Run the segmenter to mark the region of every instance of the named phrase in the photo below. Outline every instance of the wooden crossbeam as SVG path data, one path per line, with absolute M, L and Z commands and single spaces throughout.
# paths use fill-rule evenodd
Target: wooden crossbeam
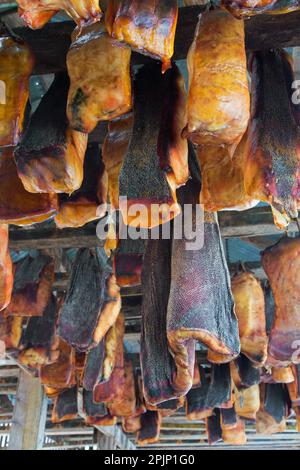
M 65 69 L 65 64 L 66 54 L 70 45 L 70 37 L 75 25 L 72 21 L 64 21 L 66 22 L 50 23 L 40 30 L 33 31 L 28 28 L 20 27 L 16 28 L 15 31 L 18 35 L 28 42 L 34 52 L 36 59 L 35 74 L 54 73 Z M 248 50 L 256 50 L 287 47 L 300 46 L 300 31 L 299 27 L 300 19 L 300 11 L 282 15 L 257 15 L 245 21 L 246 46 Z M 199 13 L 204 10 L 202 6 L 192 6 L 179 9 L 179 17 L 176 35 L 174 59 L 176 60 L 185 59 L 190 45 L 193 39 Z M 133 57 L 133 64 L 138 64 L 149 62 L 150 59 L 134 52 Z M 14 24 L 11 14 L 6 20 Z

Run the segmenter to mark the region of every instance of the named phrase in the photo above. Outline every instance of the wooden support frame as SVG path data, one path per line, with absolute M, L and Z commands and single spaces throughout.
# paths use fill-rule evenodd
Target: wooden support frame
M 44 393 L 43 389 L 38 378 L 33 377 L 25 372 L 21 370 L 19 377 L 19 382 L 17 390 L 16 399 L 13 416 L 8 450 L 37 450 L 43 448 L 44 435 L 47 412 L 47 398 Z

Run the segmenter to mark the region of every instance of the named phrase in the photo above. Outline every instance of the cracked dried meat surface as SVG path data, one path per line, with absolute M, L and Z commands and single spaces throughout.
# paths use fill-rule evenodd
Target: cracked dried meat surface
M 299 291 L 300 261 L 300 238 L 283 238 L 279 242 L 265 250 L 262 255 L 262 265 L 268 277 L 274 297 L 275 303 L 275 318 L 272 324 L 269 341 L 268 352 L 268 360 L 276 363 L 272 365 L 287 366 L 293 362 L 297 362 L 297 346 L 300 341 L 300 298 Z
M 299 105 L 293 104 L 292 99 L 294 76 L 290 57 L 283 51 L 257 52 L 252 58 L 251 66 L 252 76 L 252 117 L 249 135 L 249 151 L 245 169 L 245 188 L 248 195 L 263 202 L 268 202 L 274 209 L 274 216 L 275 222 L 281 229 L 286 226 L 290 218 L 295 218 L 298 214 L 297 208 L 300 198 L 300 182 L 299 178 L 300 162 L 300 134 Z
M 82 30 L 75 29 L 72 37 L 73 41 L 67 56 L 67 66 L 70 79 L 70 85 L 67 108 L 67 113 L 71 128 L 81 132 L 91 133 L 100 121 L 112 120 L 128 112 L 132 107 L 131 84 L 130 65 L 131 51 L 129 47 L 114 40 L 108 35 L 103 24 L 99 22 Z
M 32 317 L 37 316 L 42 316 L 51 296 L 54 279 L 54 263 L 53 258 L 40 254 L 34 258 L 29 255 L 14 265 L 14 281 L 11 302 L 3 313 L 7 316 L 11 315 Z
M 1 96 L 0 119 L 0 146 L 12 146 L 17 144 L 23 129 L 25 111 L 29 96 L 29 79 L 32 72 L 34 60 L 31 52 L 27 45 L 20 41 L 15 41 L 4 27 L 1 25 L 0 35 L 1 39 L 0 52 L 0 64 Z
M 56 74 L 54 81 L 42 99 L 37 109 L 32 115 L 28 126 L 14 153 L 18 174 L 26 190 L 33 193 L 71 193 L 80 188 L 83 180 L 83 169 L 84 159 L 87 143 L 87 135 L 70 129 L 66 114 L 66 104 L 69 85 L 69 80 L 66 74 Z
M 232 280 L 231 286 L 234 298 L 235 306 L 235 311 L 238 319 L 239 333 L 241 344 L 241 352 L 257 366 L 261 366 L 265 363 L 267 356 L 268 338 L 266 332 L 265 307 L 265 302 L 264 293 L 260 282 L 251 272 L 243 272 L 234 276 Z
M 226 11 L 215 10 L 201 14 L 199 20 L 193 43 L 189 51 L 187 60 L 189 72 L 189 86 L 187 110 L 188 114 L 188 124 L 184 131 L 184 135 L 189 137 L 195 144 L 202 144 L 225 145 L 234 149 L 241 139 L 247 128 L 250 114 L 250 99 L 247 80 L 247 71 L 244 38 L 244 23 L 236 19 Z
M 171 65 L 171 61 L 174 51 L 174 45 L 178 14 L 177 0 L 109 0 L 108 7 L 106 14 L 106 26 L 110 34 L 119 41 L 124 41 L 129 44 L 132 48 L 143 54 L 148 55 L 153 58 L 162 60 L 164 73 Z
M 43 27 L 59 10 L 64 10 L 80 27 L 99 21 L 102 15 L 98 0 L 17 0 L 19 16 L 22 18 L 26 25 L 33 29 L 38 29 Z

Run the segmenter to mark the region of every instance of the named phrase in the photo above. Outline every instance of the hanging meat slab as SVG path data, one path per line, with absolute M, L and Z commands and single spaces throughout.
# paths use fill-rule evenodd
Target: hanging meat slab
M 56 362 L 59 358 L 60 353 L 59 349 L 59 339 L 55 335 L 55 329 L 57 317 L 57 311 L 56 298 L 52 296 L 41 317 L 34 317 L 30 318 L 25 330 L 23 332 L 20 343 L 20 352 L 18 356 L 18 361 L 22 364 L 30 368 L 34 368 L 38 369 L 42 366 L 52 362 Z
M 125 328 L 124 317 L 121 313 L 116 320 L 116 340 L 112 343 L 117 345 L 115 352 L 111 351 L 115 356 L 114 367 L 109 377 L 103 377 L 95 386 L 93 390 L 93 399 L 95 403 L 110 403 L 120 401 L 124 395 L 125 380 L 124 363 L 124 348 L 123 344 Z M 112 349 L 114 350 L 114 345 Z
M 186 396 L 186 415 L 188 420 L 201 420 L 208 417 L 212 415 L 213 411 L 211 408 L 206 408 L 206 401 L 210 383 L 205 373 L 205 369 L 200 366 L 200 378 L 201 384 L 190 389 Z
M 109 0 L 108 7 L 106 14 L 106 26 L 110 34 L 119 41 L 123 41 L 127 43 L 135 50 L 156 59 L 160 59 L 163 64 L 162 69 L 164 73 L 171 65 L 171 61 L 174 51 L 174 45 L 178 14 L 177 0 L 155 0 Z
M 62 391 L 55 399 L 51 419 L 52 423 L 59 423 L 77 418 L 78 414 L 78 405 L 77 396 L 78 392 L 77 385 L 69 389 Z
M 102 423 L 104 418 L 107 419 L 108 413 L 106 406 L 102 403 L 96 405 L 93 401 L 93 392 L 83 389 L 82 397 L 83 411 L 85 418 L 85 422 L 88 426 L 97 425 L 102 425 L 99 423 Z
M 222 430 L 236 428 L 236 427 L 238 423 L 238 418 L 234 407 L 230 407 L 232 408 L 224 409 L 220 409 L 221 425 Z
M 57 227 L 61 229 L 69 227 L 78 228 L 94 220 L 96 220 L 104 216 L 106 212 L 107 192 L 107 177 L 103 163 L 101 159 L 101 152 L 98 143 L 90 143 L 88 145 L 84 161 L 84 177 L 83 182 L 79 190 L 75 191 L 71 196 L 64 194 L 59 195 L 59 208 L 58 213 L 54 219 Z
M 212 415 L 208 417 L 205 421 L 208 440 L 209 445 L 212 445 L 218 442 L 222 439 L 222 431 L 220 421 L 220 411 L 219 409 L 215 409 Z
M 261 386 L 261 398 L 262 406 L 263 410 L 269 414 L 274 418 L 277 423 L 279 423 L 287 416 L 288 402 L 288 394 L 285 385 L 281 384 L 265 384 Z
M 233 399 L 232 388 L 229 364 L 224 364 L 222 365 L 212 365 L 211 370 L 211 378 L 209 387 L 206 395 L 205 404 L 205 408 L 209 410 L 216 408 L 231 408 L 233 404 Z
M 299 294 L 300 252 L 300 238 L 282 238 L 278 243 L 266 249 L 262 255 L 262 265 L 270 282 L 275 301 L 275 318 L 273 322 L 269 340 L 268 353 L 269 359 L 275 361 L 278 366 L 287 366 L 294 362 L 299 362 L 299 358 L 297 352 L 300 342 L 300 298 Z
M 87 143 L 87 135 L 70 129 L 66 114 L 66 106 L 69 83 L 67 74 L 62 73 L 57 75 L 49 89 L 42 99 L 38 107 L 31 117 L 28 127 L 14 153 L 18 174 L 21 179 L 25 189 L 29 192 L 38 193 L 71 193 L 80 188 L 83 180 L 83 169 L 84 159 Z
M 26 107 L 29 96 L 29 80 L 34 64 L 34 59 L 29 47 L 20 40 L 13 39 L 5 26 L 1 23 L 0 32 L 1 43 L 0 48 L 0 142 L 0 146 L 12 146 L 17 144 L 23 130 L 23 126 Z
M 0 336 L 1 340 L 5 343 L 5 347 L 7 351 L 10 350 L 15 350 L 19 347 L 23 329 L 26 325 L 27 319 L 23 317 L 11 316 L 7 317 L 0 317 Z
M 294 378 L 293 382 L 289 383 L 288 384 L 287 386 L 290 398 L 292 402 L 293 406 L 300 406 L 300 365 L 292 365 L 291 369 L 292 369 L 293 378 Z
M 84 352 L 89 350 L 97 345 L 103 338 L 116 319 L 120 311 L 121 303 L 120 290 L 108 264 L 104 265 L 101 264 L 97 251 L 94 253 L 88 249 L 80 249 L 73 266 L 69 287 L 60 315 L 58 327 L 58 335 L 78 350 Z
M 108 409 L 111 416 L 124 417 L 129 417 L 135 414 L 136 408 L 136 393 L 134 375 L 133 367 L 131 361 L 126 360 L 124 366 L 124 380 L 123 395 L 120 400 L 114 400 L 108 404 Z
M 252 386 L 242 390 L 237 390 L 235 387 L 234 394 L 235 400 L 234 407 L 236 412 L 238 416 L 250 420 L 255 420 L 257 412 L 260 408 L 260 393 L 258 384 Z
M 189 86 L 187 110 L 188 114 L 188 124 L 183 133 L 196 144 L 207 144 L 232 146 L 232 152 L 240 141 L 248 126 L 250 101 L 247 79 L 247 72 L 244 36 L 244 23 L 234 18 L 230 13 L 220 10 L 215 10 L 201 14 L 199 20 L 193 43 L 188 54 Z
M 240 356 L 230 363 L 230 370 L 232 379 L 237 389 L 240 390 L 251 387 L 260 383 L 260 372 L 258 368 L 254 367 L 252 362 L 245 356 L 242 353 Z
M 250 0 L 252 1 L 246 0 L 222 0 L 222 5 L 231 13 L 237 18 L 248 18 L 248 17 L 263 13 L 268 13 L 271 8 L 279 1 L 275 0 Z
M 143 262 L 143 254 L 126 254 L 118 253 L 115 258 L 116 268 L 116 275 L 118 284 L 121 287 L 130 287 L 139 286 L 141 283 L 141 277 Z
M 179 364 L 186 352 L 185 343 L 192 338 L 199 341 L 217 353 L 235 357 L 240 353 L 240 344 L 238 336 L 238 325 L 234 310 L 233 298 L 231 293 L 229 273 L 225 257 L 216 215 L 209 213 L 204 214 L 204 243 L 197 249 L 186 249 L 186 244 L 195 236 L 191 233 L 185 233 L 181 239 L 173 239 L 172 248 L 172 259 L 171 274 L 172 278 L 168 305 L 167 328 L 169 345 Z M 202 224 L 197 224 L 194 218 L 194 228 L 185 226 L 185 230 L 195 230 L 198 242 L 202 240 L 203 230 Z
M 131 51 L 129 47 L 114 40 L 107 34 L 104 24 L 99 22 L 80 31 L 75 30 L 72 37 L 73 41 L 67 56 L 67 66 L 70 79 L 70 88 L 68 98 L 67 113 L 71 128 L 81 132 L 91 133 L 99 121 L 114 119 L 129 111 L 132 106 L 131 87 L 130 64 Z
M 45 255 L 40 254 L 35 257 L 27 256 L 22 260 L 16 263 L 14 267 L 14 282 L 12 296 L 10 303 L 3 313 L 7 316 L 11 315 L 32 317 L 35 316 L 42 316 L 50 299 L 54 278 L 54 263 L 53 259 Z
M 232 156 L 225 146 L 207 145 L 197 147 L 197 155 L 201 168 L 202 186 L 200 196 L 200 203 L 204 205 L 204 210 L 213 212 L 223 210 L 245 210 L 255 206 L 259 202 L 254 200 L 245 193 L 244 184 L 244 166 L 246 161 L 248 148 L 247 141 L 247 132 L 245 134 Z
M 102 150 L 103 154 L 103 160 L 108 177 L 108 187 L 109 201 L 112 209 L 115 210 L 119 208 L 119 179 L 123 164 L 125 158 L 129 147 L 133 129 L 133 113 L 129 112 L 109 122 L 108 127 L 108 133 L 105 139 Z
M 148 228 L 155 227 L 174 218 L 180 211 L 176 198 L 177 178 L 183 178 L 188 177 L 187 145 L 181 140 L 180 133 L 179 105 L 181 101 L 178 97 L 181 93 L 179 73 L 175 66 L 165 75 L 161 75 L 158 65 L 143 66 L 136 76 L 134 88 L 134 123 L 131 141 L 120 174 L 119 182 L 120 208 L 125 224 L 135 227 Z M 169 119 L 168 123 L 164 122 L 167 115 Z M 170 96 L 165 97 L 169 92 Z
M 152 411 L 148 410 L 147 412 L 141 415 L 140 420 L 141 424 L 141 428 L 137 434 L 137 441 L 138 445 L 142 446 L 155 443 L 159 441 L 160 434 L 161 420 L 159 413 L 156 411 Z
M 272 378 L 275 384 L 276 383 L 284 383 L 288 384 L 294 381 L 293 369 L 289 366 L 290 367 L 284 367 L 280 368 L 276 367 L 272 367 Z
M 268 336 L 270 336 L 271 329 L 274 321 L 275 315 L 275 307 L 274 296 L 272 290 L 268 281 L 266 281 L 264 286 L 265 302 L 266 325 L 266 331 Z
M 286 422 L 284 418 L 280 423 L 277 423 L 273 416 L 262 410 L 259 410 L 256 416 L 256 433 L 258 434 L 267 435 L 271 435 L 277 433 L 282 433 L 286 431 Z
M 141 417 L 139 414 L 139 416 L 123 418 L 122 421 L 122 428 L 125 433 L 137 433 L 141 428 Z
M 0 224 L 0 311 L 4 310 L 10 302 L 13 288 L 13 268 L 9 250 L 8 246 L 9 238 L 8 225 L 4 224 Z
M 8 224 L 21 225 L 19 226 L 29 225 L 42 222 L 49 219 L 56 214 L 58 207 L 57 195 L 53 194 L 33 194 L 26 191 L 18 175 L 16 165 L 13 156 L 13 147 L 9 147 L 0 149 L 0 222 Z M 10 188 L 14 188 L 13 192 Z
M 102 15 L 98 0 L 17 0 L 19 16 L 22 18 L 26 25 L 33 29 L 38 29 L 43 27 L 59 10 L 64 10 L 80 27 L 99 21 Z
M 99 344 L 88 352 L 86 358 L 83 377 L 83 386 L 86 391 L 93 391 L 94 387 L 101 378 L 103 371 L 103 362 L 105 358 L 105 337 Z
M 58 348 L 59 355 L 58 360 L 51 364 L 45 365 L 40 368 L 39 378 L 42 384 L 52 388 L 61 389 L 65 389 L 75 385 L 76 384 L 75 377 L 75 350 L 67 343 L 60 338 Z
M 181 398 L 164 401 L 164 402 L 157 405 L 153 405 L 146 403 L 146 409 L 149 410 L 154 411 L 158 411 L 161 417 L 168 417 L 176 413 L 176 411 L 184 406 L 185 402 L 185 397 L 181 397 Z
M 300 199 L 300 182 L 299 178 L 300 162 L 299 105 L 292 104 L 292 99 L 294 76 L 290 57 L 283 51 L 266 51 L 256 53 L 252 58 L 251 64 L 252 80 L 252 118 L 249 135 L 249 151 L 245 169 L 245 187 L 247 194 L 256 199 L 269 203 L 275 209 L 275 222 L 281 228 L 288 224 L 289 218 L 295 218 L 299 215 L 297 207 Z
M 247 443 L 247 439 L 245 431 L 245 424 L 243 420 L 239 419 L 235 427 L 232 427 L 228 428 L 224 427 L 222 430 L 222 438 L 224 443 L 226 444 L 233 445 L 237 445 L 239 446 L 244 445 Z
M 262 366 L 265 362 L 267 358 L 267 354 L 268 340 L 266 332 L 265 307 L 264 293 L 259 280 L 251 272 L 243 272 L 234 276 L 231 285 L 235 303 L 235 311 L 238 319 L 240 342 L 241 340 L 241 352 L 252 361 L 255 366 Z

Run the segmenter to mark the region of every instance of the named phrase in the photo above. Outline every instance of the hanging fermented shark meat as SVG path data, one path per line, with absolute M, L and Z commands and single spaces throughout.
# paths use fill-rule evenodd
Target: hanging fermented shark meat
M 123 344 L 125 328 L 124 317 L 121 313 L 116 320 L 116 343 L 117 347 L 115 353 L 115 360 L 114 367 L 109 377 L 102 377 L 98 384 L 96 384 L 93 390 L 93 399 L 95 403 L 109 403 L 116 402 L 122 399 L 124 394 L 125 379 L 124 368 L 124 348 Z
M 206 419 L 205 421 L 208 440 L 209 445 L 212 445 L 216 443 L 222 439 L 222 431 L 220 421 L 220 410 L 216 408 L 213 412 L 213 414 L 207 418 Z
M 236 427 L 238 423 L 238 418 L 234 407 L 230 407 L 232 408 L 224 409 L 220 409 L 221 425 L 222 430 L 227 429 L 231 429 Z
M 69 389 L 62 391 L 56 398 L 54 402 L 51 419 L 52 423 L 60 423 L 69 420 L 75 419 L 78 415 L 78 407 L 77 396 L 78 392 L 77 385 Z
M 266 249 L 262 255 L 262 265 L 270 282 L 275 301 L 275 318 L 273 322 L 269 340 L 268 353 L 268 359 L 277 362 L 272 365 L 287 366 L 295 360 L 297 362 L 297 350 L 300 340 L 300 300 L 299 291 L 300 261 L 300 238 L 284 238 L 273 246 Z
M 229 364 L 225 364 L 221 365 L 212 365 L 211 370 L 211 379 L 209 387 L 206 396 L 205 404 L 205 408 L 209 410 L 216 408 L 231 408 L 233 404 L 232 386 L 231 382 L 230 369 Z
M 266 324 L 266 332 L 269 337 L 270 335 L 271 329 L 274 321 L 275 315 L 275 307 L 274 296 L 272 290 L 268 281 L 267 281 L 264 286 L 265 304 Z
M 111 416 L 124 417 L 130 417 L 135 413 L 136 407 L 135 383 L 134 378 L 133 367 L 131 362 L 127 360 L 124 365 L 124 380 L 123 395 L 120 400 L 114 400 L 108 404 L 108 409 Z
M 45 255 L 40 254 L 35 257 L 27 256 L 22 260 L 15 264 L 14 275 L 14 282 L 11 302 L 5 310 L 5 315 L 27 316 L 31 317 L 36 316 L 42 316 L 47 305 L 50 299 L 54 277 L 54 263 L 53 259 Z
M 133 129 L 133 113 L 129 112 L 109 122 L 108 127 L 108 133 L 105 139 L 102 150 L 103 156 L 103 160 L 108 177 L 108 188 L 109 200 L 112 210 L 117 210 L 119 207 L 119 179 L 123 164 L 125 158 L 129 147 Z
M 244 445 L 247 443 L 247 439 L 245 431 L 245 424 L 243 420 L 240 419 L 239 418 L 235 427 L 224 427 L 222 430 L 222 437 L 223 441 L 225 444 L 234 445 Z
M 257 384 L 242 390 L 234 389 L 234 394 L 235 400 L 234 407 L 236 412 L 240 417 L 251 420 L 256 420 L 256 415 L 260 407 L 260 396 L 259 385 Z
M 245 210 L 255 206 L 259 202 L 252 199 L 245 193 L 244 184 L 244 167 L 248 148 L 247 141 L 247 134 L 246 132 L 234 153 L 233 158 L 226 147 L 207 145 L 199 146 L 197 150 L 197 155 L 201 168 L 202 186 L 200 196 L 200 203 L 203 204 L 206 211 L 235 210 Z
M 92 391 L 97 382 L 101 379 L 103 370 L 103 362 L 105 358 L 105 338 L 100 341 L 100 342 L 97 346 L 92 349 L 87 353 L 86 358 L 83 376 L 83 386 L 86 391 Z
M 133 417 L 122 418 L 122 428 L 125 433 L 137 433 L 141 428 L 141 415 Z
M 252 58 L 251 64 L 253 97 L 252 104 L 252 119 L 249 136 L 250 147 L 245 168 L 245 187 L 247 194 L 256 199 L 269 203 L 275 210 L 275 223 L 281 228 L 288 224 L 289 218 L 296 218 L 298 214 L 297 206 L 300 199 L 300 181 L 299 177 L 300 161 L 299 105 L 292 104 L 292 98 L 294 77 L 290 57 L 283 51 L 265 51 L 256 53 Z
M 277 433 L 281 433 L 286 431 L 286 422 L 284 418 L 280 423 L 276 422 L 276 421 L 273 416 L 262 410 L 259 410 L 256 416 L 256 433 L 258 434 L 269 435 Z
M 59 337 L 58 349 L 59 355 L 58 359 L 54 363 L 42 366 L 40 369 L 39 377 L 42 384 L 52 388 L 61 389 L 65 389 L 75 385 L 76 384 L 75 375 L 75 350 L 67 343 L 60 338 Z
M 241 352 L 246 356 L 257 366 L 261 366 L 265 363 L 267 356 L 268 339 L 266 334 L 265 307 L 264 293 L 259 280 L 251 272 L 243 272 L 233 277 L 231 285 L 235 303 L 235 311 L 238 319 L 240 342 L 241 340 Z
M 26 25 L 33 29 L 38 29 L 43 27 L 59 10 L 63 10 L 76 22 L 79 27 L 99 21 L 102 15 L 98 0 L 17 0 L 19 16 L 22 18 Z
M 15 349 L 19 347 L 23 329 L 26 325 L 27 320 L 23 317 L 12 316 L 8 317 L 0 317 L 0 336 L 1 340 L 5 343 L 6 350 Z
M 286 427 L 286 420 L 285 420 L 287 408 L 287 402 L 286 391 L 281 384 L 261 384 L 260 391 L 261 406 L 256 416 L 256 432 L 259 434 L 272 434 L 285 431 Z
M 85 423 L 88 425 L 97 425 L 97 419 L 102 420 L 108 413 L 107 409 L 103 403 L 99 404 L 95 404 L 93 401 L 93 392 L 83 389 L 82 398 L 83 411 L 84 415 Z
M 244 389 L 260 383 L 260 373 L 259 369 L 254 367 L 251 361 L 245 356 L 242 353 L 239 357 L 230 363 L 230 370 L 232 379 L 235 385 L 238 390 L 242 390 Z
M 231 355 L 233 356 L 222 354 L 217 353 L 209 349 L 208 348 L 207 355 L 207 360 L 209 363 L 216 364 L 222 364 L 229 363 L 235 359 L 236 355 Z
M 0 147 L 16 145 L 22 132 L 26 106 L 29 96 L 29 78 L 32 72 L 34 61 L 32 54 L 28 46 L 21 40 L 17 40 L 13 39 L 5 26 L 1 23 L 0 30 L 0 36 L 1 40 L 0 49 L 0 140 Z
M 167 417 L 172 415 L 177 412 L 176 411 L 184 406 L 185 402 L 185 397 L 181 397 L 177 399 L 168 400 L 162 403 L 155 405 L 153 405 L 146 403 L 146 409 L 149 410 L 154 411 L 158 411 L 161 417 Z
M 42 99 L 38 107 L 31 117 L 28 127 L 14 153 L 18 174 L 26 190 L 35 193 L 71 193 L 80 188 L 83 180 L 83 165 L 87 142 L 87 135 L 70 129 L 68 125 L 66 114 L 66 104 L 69 85 L 69 80 L 66 74 L 61 73 L 56 76 L 54 81 Z
M 115 267 L 117 282 L 120 287 L 130 287 L 137 286 L 141 284 L 141 276 L 143 264 L 143 259 L 146 247 L 146 240 L 138 239 L 140 240 L 134 240 L 128 239 L 124 240 L 120 239 L 118 248 L 117 252 L 115 256 Z
M 141 424 L 141 428 L 137 434 L 137 441 L 138 445 L 142 446 L 155 443 L 159 441 L 161 421 L 158 411 L 152 411 L 148 410 L 146 413 L 142 414 L 140 418 Z
M 281 367 L 283 368 L 272 367 L 272 378 L 275 384 L 276 383 L 284 383 L 288 384 L 294 381 L 294 378 L 293 371 L 292 367 Z
M 55 336 L 55 328 L 57 317 L 57 311 L 56 298 L 52 295 L 42 317 L 31 317 L 26 328 L 23 332 L 20 343 L 20 352 L 18 356 L 18 361 L 25 366 L 32 368 L 38 368 L 49 363 L 56 362 L 59 358 L 60 353 L 59 348 L 59 338 Z
M 206 407 L 206 401 L 210 383 L 206 376 L 204 368 L 200 367 L 200 371 L 201 385 L 197 386 L 190 389 L 186 396 L 186 415 L 188 420 L 200 420 L 212 415 L 214 409 Z
M 106 13 L 106 26 L 110 35 L 120 41 L 125 41 L 135 50 L 156 59 L 160 59 L 163 63 L 162 68 L 163 72 L 167 70 L 171 65 L 171 61 L 174 51 L 174 45 L 178 14 L 178 6 L 176 0 L 168 0 L 167 2 L 163 0 L 156 1 L 152 0 L 109 0 L 108 7 Z
M 96 250 L 95 253 L 88 249 L 79 250 L 73 266 L 70 282 L 66 298 L 61 311 L 58 327 L 58 334 L 67 342 L 80 351 L 87 351 L 96 346 L 103 338 L 116 319 L 120 311 L 121 305 L 120 289 L 116 283 L 115 277 L 112 273 L 109 264 L 103 265 Z
M 59 195 L 59 212 L 54 218 L 57 228 L 75 227 L 74 228 L 80 227 L 92 221 L 100 218 L 104 216 L 106 212 L 107 192 L 107 177 L 103 163 L 101 159 L 101 152 L 98 143 L 90 143 L 87 148 L 84 163 L 84 177 L 83 182 L 79 190 L 75 191 L 71 196 L 64 194 Z
M 73 41 L 67 56 L 67 66 L 70 79 L 70 88 L 68 98 L 67 113 L 71 128 L 79 131 L 89 133 L 93 131 L 99 121 L 114 119 L 130 110 L 132 106 L 130 66 L 131 51 L 129 47 L 114 40 L 107 34 L 104 24 L 97 23 L 80 31 L 76 28 L 72 36 Z
M 194 233 L 185 234 L 181 239 L 174 239 L 172 247 L 172 265 L 171 269 L 172 277 L 168 307 L 167 325 L 168 343 L 175 357 L 175 361 L 179 363 L 186 353 L 185 346 L 186 341 L 192 338 L 201 342 L 214 352 L 230 356 L 232 358 L 237 356 L 240 351 L 237 320 L 234 311 L 233 299 L 230 287 L 230 279 L 220 235 L 217 217 L 211 213 L 204 213 L 204 244 L 201 243 L 203 232 L 202 224 L 195 224 L 196 221 L 194 217 L 194 227 L 185 227 L 185 231 L 195 229 Z M 194 243 L 198 242 L 202 246 L 196 249 L 186 250 L 186 244 L 195 237 L 195 232 L 198 237 Z
M 294 379 L 295 380 L 287 385 L 287 386 L 290 398 L 294 406 L 300 406 L 300 365 L 296 365 L 294 364 L 291 366 Z
M 236 19 L 226 11 L 216 10 L 201 14 L 195 35 L 194 41 L 188 53 L 189 87 L 187 113 L 188 111 L 188 124 L 183 133 L 196 144 L 202 144 L 225 145 L 233 148 L 229 150 L 233 153 L 248 127 L 250 100 L 247 79 L 247 71 L 244 38 L 244 23 Z
M 176 198 L 176 189 L 188 176 L 187 146 L 181 139 L 180 134 L 182 115 L 179 108 L 182 98 L 181 78 L 178 71 L 174 66 L 166 75 L 161 75 L 159 67 L 155 65 L 143 67 L 136 76 L 134 90 L 135 97 L 134 104 L 134 121 L 132 137 L 122 168 L 119 179 L 120 207 L 125 224 L 136 227 L 147 228 L 155 227 L 174 218 L 180 211 Z M 168 123 L 164 122 L 168 116 Z
M 56 214 L 58 205 L 57 200 L 57 195 L 53 194 L 33 194 L 26 191 L 17 173 L 16 165 L 13 156 L 13 147 L 9 147 L 0 149 L 0 222 L 9 224 L 13 224 L 22 226 L 42 222 L 50 218 Z
M 0 311 L 4 310 L 10 302 L 12 293 L 13 285 L 13 270 L 12 263 L 8 247 L 9 236 L 8 229 L 8 225 L 0 224 Z
M 268 13 L 271 8 L 279 1 L 275 0 L 250 0 L 252 1 L 246 0 L 222 0 L 222 5 L 231 13 L 237 18 L 248 18 L 248 17 L 263 13 Z

